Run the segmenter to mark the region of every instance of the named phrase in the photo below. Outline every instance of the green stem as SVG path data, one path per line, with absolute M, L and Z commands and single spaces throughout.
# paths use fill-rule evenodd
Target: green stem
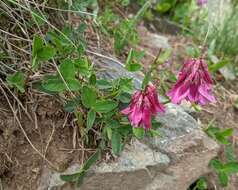
M 151 5 L 152 0 L 148 0 L 143 6 L 137 13 L 134 18 L 134 20 L 133 24 L 136 25 L 136 24 L 144 14 L 145 12 Z

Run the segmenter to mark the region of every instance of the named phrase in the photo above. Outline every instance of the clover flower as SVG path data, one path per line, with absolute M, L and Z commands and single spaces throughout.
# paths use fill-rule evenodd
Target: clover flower
M 149 84 L 142 92 L 142 90 L 138 90 L 133 94 L 132 99 L 128 107 L 121 111 L 122 114 L 127 115 L 133 127 L 142 127 L 146 129 L 150 129 L 151 127 L 151 116 L 156 116 L 159 112 L 164 114 L 165 110 L 165 109 L 163 105 L 159 102 L 158 97 L 155 86 L 153 84 Z
M 208 67 L 204 59 L 200 58 L 201 59 L 188 59 L 184 64 L 179 74 L 177 82 L 167 94 L 171 99 L 171 102 L 177 104 L 181 103 L 182 100 L 185 99 L 188 101 L 202 105 L 204 105 L 211 102 L 211 103 L 215 102 L 215 98 L 212 93 L 212 85 L 213 83 L 210 75 L 208 71 Z

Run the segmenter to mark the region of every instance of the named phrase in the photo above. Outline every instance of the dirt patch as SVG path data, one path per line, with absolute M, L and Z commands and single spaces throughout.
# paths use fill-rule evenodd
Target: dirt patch
M 53 164 L 60 170 L 67 168 L 70 163 L 79 161 L 79 157 L 80 151 L 72 151 L 73 143 L 73 128 L 70 124 L 70 115 L 66 119 L 66 114 L 62 109 L 62 105 L 56 101 L 56 97 L 44 96 L 36 96 L 29 102 L 25 101 L 29 112 L 33 119 L 31 122 L 22 111 L 18 115 L 19 118 L 22 125 L 33 145 Z M 48 165 L 39 155 L 36 151 L 34 151 L 24 136 L 17 123 L 4 97 L 5 96 L 0 96 L 0 171 L 0 178 L 4 189 L 12 190 L 18 189 L 31 190 L 37 188 L 38 180 L 43 168 Z M 19 109 L 16 103 L 15 108 Z
M 221 128 L 233 128 L 235 133 L 234 134 L 236 137 L 238 134 L 238 111 L 235 107 L 234 104 L 237 97 L 238 99 L 238 92 L 237 81 L 231 81 L 233 82 L 228 82 L 234 84 L 232 88 L 227 89 L 224 84 L 217 84 L 215 87 L 214 91 L 217 101 L 215 104 L 204 107 L 202 112 L 198 113 L 197 116 L 202 122 L 202 123 L 207 124 L 211 121 L 214 121 L 214 125 Z

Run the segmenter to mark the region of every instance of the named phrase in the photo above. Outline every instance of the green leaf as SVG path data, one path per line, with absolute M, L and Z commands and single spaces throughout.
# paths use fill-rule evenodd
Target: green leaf
M 119 87 L 122 92 L 128 93 L 130 94 L 134 92 L 134 88 L 133 79 L 131 78 L 120 78 L 119 81 L 119 86 L 121 87 Z
M 212 138 L 216 138 L 215 134 L 220 131 L 220 129 L 216 127 L 209 126 L 206 130 L 205 128 L 205 132 L 208 133 L 206 134 Z
M 108 121 L 107 120 L 106 127 L 109 128 L 115 128 L 113 129 L 118 128 L 120 127 L 120 123 L 116 120 L 112 119 Z
M 232 128 L 228 128 L 219 133 L 224 137 L 228 137 L 232 135 L 233 133 L 233 129 Z
M 90 110 L 87 115 L 87 130 L 91 129 L 94 123 L 96 116 L 96 112 L 94 110 Z
M 37 52 L 37 59 L 40 61 L 46 61 L 52 58 L 53 58 L 56 53 L 55 49 L 52 47 L 48 45 L 49 46 L 46 46 L 42 48 L 38 51 Z
M 223 137 L 221 133 L 216 133 L 215 136 L 217 141 L 222 144 L 226 145 L 230 143 L 229 142 L 224 136 Z
M 141 70 L 142 66 L 140 64 L 134 63 L 132 64 L 126 65 L 126 69 L 131 72 L 135 72 Z
M 144 138 L 145 134 L 145 132 L 144 128 L 138 127 L 133 127 L 133 134 L 139 139 L 140 139 Z
M 56 50 L 52 47 L 48 45 L 46 46 L 44 46 L 44 41 L 39 37 L 41 36 L 35 35 L 33 40 L 32 57 L 32 69 L 35 70 L 39 67 L 40 61 L 46 61 L 53 57 L 56 53 Z
M 206 190 L 207 189 L 207 185 L 206 181 L 204 177 L 202 177 L 198 180 L 197 185 L 197 189 L 200 190 Z
M 64 106 L 64 110 L 67 112 L 74 112 L 80 103 L 80 97 L 77 97 L 67 102 L 66 103 Z
M 222 131 L 219 128 L 215 127 L 211 127 L 211 126 L 204 131 L 211 137 L 215 139 L 221 143 L 221 144 L 225 144 L 225 145 L 229 144 L 229 142 L 227 138 L 225 137 L 228 137 L 232 135 L 233 131 L 231 128 L 226 129 Z
M 228 185 L 228 175 L 225 173 L 218 173 L 218 177 L 220 185 L 224 187 Z
M 186 54 L 187 52 L 188 56 L 193 57 L 197 57 L 201 55 L 199 48 L 198 48 L 194 46 L 187 46 L 186 49 Z
M 220 169 L 220 173 L 221 172 L 228 174 L 238 173 L 238 162 L 229 162 L 225 164 L 224 164 L 222 169 Z
M 86 174 L 86 173 L 87 172 L 84 171 L 80 172 L 80 174 L 77 179 L 76 182 L 76 187 L 80 187 L 83 183 L 84 178 Z
M 131 100 L 131 95 L 127 93 L 121 93 L 118 98 L 119 98 L 119 100 L 123 103 L 129 103 Z
M 128 6 L 130 4 L 130 0 L 122 0 L 121 2 L 122 6 Z
M 98 88 L 99 89 L 103 89 L 101 90 L 105 89 L 109 89 L 112 88 L 112 84 L 107 80 L 102 79 L 98 80 L 97 80 L 96 84 Z
M 75 66 L 80 74 L 84 76 L 87 76 L 90 72 L 89 62 L 87 58 L 83 58 L 75 60 L 74 65 L 75 63 Z
M 96 85 L 97 79 L 96 80 L 96 75 L 94 74 L 92 74 L 89 79 L 90 84 L 92 85 Z
M 83 180 L 87 171 L 99 158 L 101 151 L 99 148 L 85 163 L 80 169 L 80 171 L 76 173 L 69 175 L 61 175 L 60 177 L 63 181 L 70 182 L 76 182 L 76 186 L 79 187 L 81 184 L 82 186 Z
M 135 31 L 135 26 L 137 22 L 138 19 L 136 19 L 142 15 L 137 14 L 134 18 L 134 19 L 125 20 L 121 22 L 120 23 L 114 30 L 114 48 L 117 54 L 120 53 L 120 52 L 126 45 L 131 44 L 135 44 L 139 41 L 138 38 L 138 34 L 136 30 Z M 141 13 L 141 11 L 138 11 L 138 13 Z
M 209 66 L 209 71 L 212 72 L 216 72 L 217 71 L 228 64 L 231 63 L 230 60 L 223 60 L 215 64 L 213 64 Z
M 116 102 L 108 100 L 103 100 L 101 101 L 97 101 L 95 105 L 94 106 L 95 111 L 102 113 L 107 113 L 115 109 L 118 105 Z
M 122 135 L 122 136 L 127 137 L 130 135 L 130 137 L 133 133 L 133 131 L 131 125 L 124 125 L 120 127 L 116 130 Z
M 155 130 L 158 132 L 158 130 L 162 125 L 162 123 L 154 119 L 153 118 L 151 123 L 152 125 L 152 130 L 151 128 L 152 131 Z
M 35 35 L 33 39 L 33 42 L 32 55 L 33 58 L 36 57 L 38 51 L 43 48 L 44 44 L 44 42 L 39 35 Z
M 168 60 L 171 55 L 172 51 L 171 49 L 167 49 L 167 50 L 160 54 L 160 55 L 157 61 L 161 64 L 162 64 L 166 61 Z
M 99 158 L 100 157 L 101 151 L 102 150 L 98 149 L 85 163 L 82 168 L 82 170 L 87 171 L 95 162 L 96 164 L 96 162 Z
M 160 13 L 164 13 L 170 10 L 172 6 L 170 3 L 162 2 L 164 3 L 158 3 L 156 6 L 156 10 Z
M 112 138 L 112 129 L 109 127 L 107 127 L 106 130 L 108 139 L 111 140 Z
M 75 68 L 73 62 L 71 60 L 67 59 L 68 60 L 65 60 L 60 64 L 59 69 L 61 74 L 65 80 L 70 79 L 75 77 Z
M 162 137 L 161 133 L 157 130 L 151 129 L 150 128 L 149 133 L 151 133 L 151 136 L 154 137 Z
M 140 88 L 145 89 L 151 79 L 151 70 L 147 72 L 144 78 L 142 83 L 142 87 Z
M 71 91 L 77 91 L 81 89 L 81 86 L 80 81 L 79 81 L 76 79 L 67 79 L 66 82 L 68 86 Z M 68 90 L 67 88 L 66 90 Z
M 6 79 L 8 84 L 12 87 L 14 87 L 18 89 L 21 93 L 24 93 L 25 91 L 24 86 L 25 82 L 25 78 L 23 73 L 21 71 L 17 71 L 17 72 L 11 75 L 8 75 Z
M 112 145 L 112 151 L 114 155 L 118 155 L 120 154 L 122 145 L 121 144 L 122 138 L 120 134 L 121 133 L 119 133 L 115 130 L 113 130 L 112 133 L 112 137 L 111 141 Z
M 126 65 L 130 65 L 132 61 L 133 57 L 133 49 L 130 49 L 130 50 L 127 57 L 126 64 Z
M 54 78 L 56 79 L 49 79 L 45 81 L 44 82 L 42 85 L 43 88 L 49 91 L 56 92 L 62 92 L 66 90 L 66 87 L 62 80 L 58 78 Z
M 82 89 L 81 93 L 81 97 L 83 105 L 87 108 L 90 108 L 95 105 L 97 96 L 96 92 L 91 88 L 90 88 L 86 86 L 85 85 Z
M 135 62 L 138 60 L 140 59 L 138 58 L 139 56 L 137 58 L 137 54 L 140 52 L 137 52 L 132 49 L 131 49 L 129 53 L 127 58 L 125 67 L 128 71 L 132 72 L 139 71 L 141 69 L 141 65 Z
M 78 177 L 80 174 L 81 173 L 73 173 L 75 174 L 65 175 L 60 175 L 60 179 L 66 182 L 72 182 L 76 181 Z
M 217 159 L 212 159 L 210 162 L 211 166 L 218 172 L 223 168 L 223 164 Z

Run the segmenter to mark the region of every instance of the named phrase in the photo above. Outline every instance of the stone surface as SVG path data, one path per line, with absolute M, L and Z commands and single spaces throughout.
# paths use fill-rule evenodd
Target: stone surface
M 209 171 L 208 164 L 211 159 L 216 156 L 219 148 L 217 144 L 207 136 L 199 127 L 195 120 L 179 106 L 168 104 L 166 113 L 162 116 L 158 116 L 158 120 L 164 124 L 159 130 L 163 133 L 163 138 L 149 138 L 139 141 L 134 139 L 130 144 L 126 146 L 121 156 L 114 161 L 109 163 L 101 163 L 91 169 L 85 180 L 83 186 L 79 189 L 86 190 L 186 190 L 190 184 Z M 143 75 L 139 73 L 135 75 L 124 70 L 121 62 L 104 59 L 97 59 L 94 63 L 100 67 L 107 68 L 103 73 L 99 73 L 101 77 L 109 77 L 113 79 L 122 76 L 129 76 L 135 79 L 135 86 L 139 89 Z M 66 184 L 59 180 L 59 174 L 46 169 L 42 177 L 38 190 L 56 190 L 60 189 L 67 190 L 73 190 L 75 188 Z M 74 165 L 65 173 L 72 173 L 77 171 L 78 165 Z
M 137 27 L 137 31 L 141 39 L 136 49 L 144 52 L 144 56 L 141 61 L 141 62 L 145 68 L 148 68 L 154 60 L 159 52 L 162 50 L 171 49 L 171 46 L 169 42 L 169 37 L 165 35 L 162 35 L 157 32 L 152 32 L 145 26 L 145 22 Z

